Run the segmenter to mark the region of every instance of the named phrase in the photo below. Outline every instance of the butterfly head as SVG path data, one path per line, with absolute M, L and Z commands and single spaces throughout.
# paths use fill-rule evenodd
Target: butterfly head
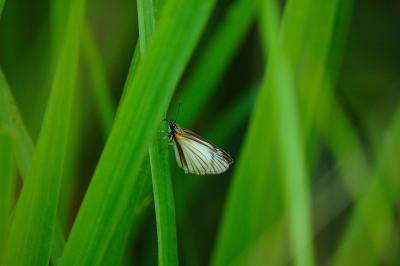
M 172 132 L 176 130 L 177 128 L 178 130 L 178 127 L 175 120 L 170 120 L 164 119 L 164 121 L 168 123 L 168 127 L 170 132 Z
M 173 142 L 175 138 L 175 134 L 179 131 L 180 127 L 177 125 L 175 120 L 170 120 L 164 119 L 164 121 L 168 123 L 168 129 L 169 127 L 168 133 L 168 137 L 171 143 L 172 142 Z

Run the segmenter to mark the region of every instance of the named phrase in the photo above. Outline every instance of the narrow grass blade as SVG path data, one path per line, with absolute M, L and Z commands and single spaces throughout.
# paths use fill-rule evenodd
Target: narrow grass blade
M 85 91 L 78 86 L 72 100 L 72 112 L 70 116 L 73 117 L 73 122 L 69 128 L 67 134 L 67 138 L 68 148 L 66 152 L 63 164 L 63 172 L 60 193 L 59 191 L 58 217 L 62 228 L 56 228 L 55 234 L 60 233 L 67 232 L 69 229 L 71 218 L 74 199 L 74 188 L 80 176 L 78 169 L 79 161 L 79 155 L 81 143 L 81 135 L 84 123 L 83 119 L 85 116 L 84 107 L 88 104 L 82 99 Z M 71 1 L 55 0 L 49 2 L 50 20 L 50 32 L 52 53 L 51 64 L 55 68 L 61 52 L 63 44 L 66 40 L 66 34 L 68 19 L 68 13 L 71 5 Z M 52 258 L 58 260 L 62 252 L 65 241 L 56 243 L 52 251 Z M 82 35 L 79 37 L 83 39 L 84 30 L 79 29 Z M 79 86 L 80 78 L 79 76 L 76 84 Z M 55 241 L 59 241 L 59 237 L 55 236 Z M 93 86 L 88 87 L 93 88 Z
M 106 139 L 111 129 L 111 128 L 115 113 L 115 106 L 112 100 L 110 88 L 106 79 L 106 73 L 104 66 L 98 47 L 96 46 L 95 39 L 88 25 L 86 25 L 83 32 L 82 45 L 84 58 L 88 66 L 88 70 L 91 81 L 91 90 L 93 94 L 94 101 L 95 107 L 99 116 L 102 132 L 103 138 Z
M 326 56 L 323 54 L 330 49 L 330 36 L 335 20 L 332 20 L 332 14 L 335 14 L 335 8 L 324 8 L 328 6 L 333 7 L 337 2 L 331 1 L 327 3 L 321 1 L 318 5 L 310 5 L 310 1 L 306 0 L 304 1 L 288 1 L 286 4 L 282 22 L 281 35 L 284 41 L 285 50 L 288 56 L 287 59 L 289 64 L 297 71 L 303 68 L 298 66 L 305 60 L 309 60 L 314 63 L 318 62 L 319 67 L 326 65 Z M 235 196 L 235 203 L 231 203 L 232 205 L 227 207 L 234 209 L 233 205 L 239 206 L 237 211 L 232 210 L 231 218 L 233 221 L 234 213 L 240 215 L 239 208 L 243 208 L 250 213 L 250 217 L 256 213 L 265 212 L 270 206 L 258 206 L 255 202 L 251 203 L 251 197 L 239 197 L 240 190 L 243 193 L 247 190 L 255 191 L 262 190 L 265 192 L 253 192 L 261 195 L 269 193 L 267 188 L 259 189 L 259 187 L 266 186 L 275 186 L 274 191 L 279 190 L 275 183 L 274 184 L 270 183 L 266 185 L 266 182 L 273 182 L 270 181 L 260 179 L 256 179 L 259 183 L 250 189 L 245 187 L 251 185 L 242 181 L 239 185 L 234 183 L 231 194 L 239 193 Z M 265 220 L 258 219 L 258 222 L 253 224 L 253 229 L 250 225 L 246 226 L 242 226 L 243 230 L 233 232 L 234 224 L 231 220 L 227 226 L 231 229 L 225 229 L 223 226 L 222 230 L 232 230 L 229 232 L 233 235 L 236 234 L 236 239 L 242 239 L 241 243 L 236 246 L 237 250 L 227 254 L 228 250 L 223 251 L 225 258 L 229 258 L 233 254 L 240 252 L 246 245 L 242 243 L 250 243 L 254 237 L 255 240 L 258 235 L 267 230 L 268 226 L 275 221 L 277 222 L 277 213 L 284 215 L 281 210 L 277 210 L 275 216 L 271 216 Z M 262 24 L 264 31 L 264 43 L 276 39 L 276 30 L 278 22 L 277 23 L 276 19 Z M 319 45 L 319 42 L 322 35 L 325 44 L 319 47 L 318 54 L 313 57 L 307 54 L 307 58 L 303 56 L 304 48 L 304 40 L 306 40 L 306 46 L 311 52 L 314 44 Z M 324 26 L 322 31 L 318 25 L 310 24 L 315 16 L 315 12 L 319 11 L 324 11 L 319 15 L 320 25 Z M 268 202 L 275 200 L 275 205 L 277 205 L 277 201 L 281 197 L 277 196 L 275 198 L 263 199 L 260 195 L 258 201 Z M 280 174 L 270 170 L 264 170 L 265 179 L 269 176 L 276 176 Z M 266 114 L 264 120 L 276 125 L 280 125 Z M 307 71 L 307 75 L 304 79 L 308 78 L 314 82 L 314 72 Z M 262 158 L 267 161 L 273 161 L 274 159 L 264 155 Z M 295 72 L 295 82 L 299 81 L 297 76 L 301 76 L 300 72 Z M 307 44 L 307 40 L 311 40 L 314 38 L 318 39 L 318 43 L 314 41 Z M 303 101 L 305 106 L 305 100 L 301 99 L 301 110 L 306 109 L 303 106 Z M 245 202 L 250 205 L 247 208 L 241 207 Z M 306 253 L 302 254 L 298 251 L 295 255 L 300 256 L 307 255 Z M 270 246 L 272 247 L 273 243 L 269 243 L 268 245 L 264 245 L 264 249 Z M 323 82 L 317 80 L 316 84 L 313 84 L 313 86 L 318 86 L 317 84 Z M 265 134 L 262 138 L 268 138 L 270 135 Z M 252 158 L 259 157 L 254 155 L 255 151 L 253 151 Z M 297 247 L 301 249 L 299 242 L 297 242 Z M 260 136 L 256 140 L 261 143 Z M 228 240 L 224 243 L 231 243 L 233 242 Z M 270 15 L 273 9 L 272 9 L 269 7 Z M 301 86 L 305 88 L 304 81 Z M 268 169 L 268 165 L 264 164 L 266 169 Z M 244 235 L 237 236 L 239 232 Z M 270 48 L 268 44 L 264 46 Z M 246 145 L 243 152 L 245 154 Z M 266 102 L 267 105 L 272 103 Z M 234 182 L 239 183 L 236 179 Z M 301 8 L 302 12 L 298 12 Z M 272 67 L 270 63 L 268 67 Z M 229 208 L 226 212 L 229 213 Z M 259 229 L 264 227 L 264 230 Z M 324 7 L 322 10 L 320 6 Z M 302 36 L 309 36 L 306 38 Z M 217 250 L 217 257 L 218 255 L 218 248 Z M 306 133 L 304 136 L 310 133 Z M 222 235 L 225 233 L 222 231 Z M 243 187 L 240 189 L 239 186 Z
M 158 132 L 155 137 L 149 148 L 152 173 L 154 199 L 157 223 L 158 249 L 158 265 L 178 265 L 177 245 L 174 198 L 170 173 L 168 150 L 168 146 L 165 138 L 165 134 Z M 166 126 L 159 128 L 162 129 L 166 129 Z
M 145 56 L 142 60 L 132 81 L 126 84 L 125 95 L 120 105 L 114 125 L 76 220 L 65 248 L 60 264 L 69 265 L 77 263 L 95 265 L 99 264 L 117 227 L 124 217 L 130 195 L 137 193 L 138 172 L 144 157 L 149 142 L 160 122 L 180 78 L 215 3 L 213 0 L 199 1 L 186 1 L 172 0 L 167 2 L 158 22 L 157 28 L 148 45 Z
M 277 134 L 279 137 L 279 143 L 278 148 L 281 156 L 283 172 L 285 179 L 286 196 L 288 203 L 292 242 L 295 262 L 296 265 L 313 265 L 313 246 L 311 224 L 311 220 L 309 179 L 307 175 L 305 154 L 303 152 L 303 140 L 300 133 L 300 126 L 293 83 L 291 82 L 289 67 L 282 57 L 281 62 L 277 62 L 277 75 L 275 79 L 282 82 L 274 81 L 276 85 L 272 87 L 273 95 L 273 99 L 275 110 L 278 115 L 276 119 L 278 126 Z
M 246 138 L 242 148 L 240 157 L 237 161 L 233 182 L 230 189 L 220 230 L 213 256 L 212 265 L 228 265 L 234 262 L 237 258 L 251 243 L 257 239 L 259 235 L 281 211 L 282 206 L 281 185 L 278 179 L 271 178 L 278 174 L 277 169 L 273 168 L 276 161 L 272 160 L 274 152 L 273 144 L 274 134 L 272 129 L 267 125 L 272 123 L 271 112 L 269 98 L 267 91 L 267 84 L 270 75 L 267 75 L 262 82 L 261 88 L 254 108 Z M 273 186 L 273 190 L 267 189 Z M 251 176 L 251 181 L 247 178 Z
M 165 123 L 161 122 L 162 124 L 151 141 L 149 147 L 149 151 L 152 179 L 156 217 L 158 245 L 158 265 L 178 265 L 177 244 L 175 216 L 175 206 L 170 171 L 168 146 L 163 131 L 167 130 Z M 152 1 L 146 1 L 138 0 L 138 12 L 139 38 L 142 58 L 144 55 L 149 41 L 155 29 L 157 16 Z M 163 4 L 160 0 L 159 7 Z
M 42 265 L 47 264 L 50 255 L 52 238 L 56 219 L 59 187 L 61 179 L 63 160 L 65 155 L 67 134 L 70 117 L 70 110 L 77 67 L 80 30 L 84 14 L 84 1 L 72 1 L 69 17 L 65 45 L 62 50 L 53 82 L 51 95 L 36 149 L 18 201 L 10 232 L 10 236 L 6 249 L 5 263 L 9 265 Z
M 275 86 L 293 86 L 289 84 L 279 84 L 279 79 L 283 82 L 288 78 L 293 78 L 286 72 L 279 78 L 282 67 L 280 59 L 273 54 L 269 54 L 270 59 L 259 96 L 254 110 L 246 137 L 236 169 L 233 182 L 231 186 L 216 248 L 214 249 L 213 265 L 224 265 L 232 263 L 238 256 L 258 239 L 260 235 L 277 222 L 285 213 L 283 206 L 283 185 L 278 177 L 282 174 L 277 166 L 275 138 L 279 138 L 275 127 L 280 126 L 273 114 L 271 96 L 267 91 Z M 286 3 L 281 32 L 283 40 L 292 39 L 290 51 L 296 51 L 300 45 L 302 38 L 294 39 L 293 35 L 304 34 L 308 12 L 309 1 L 290 1 Z M 312 263 L 312 250 L 308 220 L 306 188 L 301 194 L 304 205 L 305 216 L 302 216 L 301 226 L 304 226 L 306 237 L 304 254 L 297 254 L 299 260 Z M 275 2 L 267 1 L 269 16 L 270 20 L 265 25 L 269 42 L 277 38 L 279 13 Z M 302 249 L 297 241 L 296 246 L 298 251 Z M 296 13 L 301 5 L 301 14 Z M 297 176 L 303 182 L 307 182 L 301 177 Z M 295 237 L 298 242 L 300 234 Z M 295 232 L 299 232 L 299 228 L 295 228 Z M 298 58 L 292 54 L 292 58 Z M 251 182 L 249 176 L 253 177 Z
M 86 102 L 83 96 L 84 93 L 82 88 L 77 84 L 78 87 L 75 91 L 72 102 L 71 112 L 71 116 L 73 119 L 73 123 L 68 127 L 67 138 L 68 148 L 65 155 L 63 166 L 63 174 L 61 180 L 61 187 L 58 206 L 58 214 L 57 216 L 61 226 L 60 233 L 69 232 L 70 224 L 73 214 L 74 203 L 76 199 L 76 187 L 79 183 L 82 176 L 79 166 L 80 166 L 80 157 L 82 150 L 82 134 L 85 129 L 84 123 L 86 122 L 87 116 L 85 116 L 85 106 L 87 106 Z M 61 247 L 59 242 L 59 244 L 55 246 Z M 57 234 L 57 228 L 55 232 Z M 57 254 L 61 256 L 61 253 Z
M 176 101 L 184 103 L 184 110 L 179 119 L 181 124 L 187 127 L 197 119 L 216 88 L 218 84 L 237 51 L 245 36 L 248 32 L 254 20 L 259 0 L 235 0 L 229 7 L 221 22 L 204 48 L 199 58 L 195 63 L 194 68 L 185 84 L 181 94 L 176 97 Z
M 333 44 L 338 41 L 343 42 L 348 26 L 348 17 L 351 12 L 351 1 L 319 1 L 309 7 L 309 0 L 304 0 L 304 4 L 297 1 L 288 2 L 291 11 L 285 13 L 285 17 L 292 17 L 291 22 L 286 23 L 284 18 L 282 27 L 295 35 L 285 36 L 286 44 L 291 43 L 287 49 L 293 68 L 299 70 L 295 77 L 299 85 L 299 93 L 301 109 L 308 121 L 304 122 L 304 128 L 309 128 L 308 123 L 312 120 L 318 132 L 327 142 L 342 173 L 346 186 L 353 196 L 357 196 L 363 189 L 363 178 L 368 172 L 368 164 L 361 143 L 354 127 L 342 108 L 335 98 L 333 87 L 341 58 L 340 50 L 334 50 Z M 304 39 L 308 40 L 305 47 L 301 48 L 295 41 L 298 37 L 299 25 L 308 25 Z M 312 20 L 308 21 L 305 12 L 297 12 L 301 6 L 303 8 L 310 7 L 310 16 L 321 21 L 319 24 Z M 310 133 L 305 130 L 307 138 Z M 300 67 L 299 62 L 305 62 Z
M 271 93 L 271 101 L 273 105 L 272 111 L 276 114 L 275 120 L 276 125 L 274 125 L 278 139 L 278 152 L 281 156 L 282 168 L 282 172 L 285 179 L 284 184 L 286 195 L 286 200 L 288 207 L 290 231 L 295 264 L 298 265 L 314 265 L 310 201 L 310 194 L 308 174 L 304 150 L 304 140 L 300 128 L 300 120 L 295 90 L 294 79 L 283 46 L 283 42 L 279 42 L 278 31 L 270 26 L 268 36 L 268 43 L 270 59 L 269 61 Z M 266 13 L 266 20 L 269 25 L 277 25 L 277 15 L 271 7 L 271 5 L 267 5 L 263 9 Z
M 136 74 L 137 69 L 140 61 L 141 61 L 141 53 L 140 42 L 137 42 L 134 52 L 133 57 L 131 61 L 127 77 L 125 83 L 123 91 L 121 97 L 120 102 L 122 102 L 125 97 L 125 95 L 127 91 L 128 85 L 132 83 Z
M 15 143 L 15 138 L 10 130 L 0 127 L 0 258 L 2 257 L 5 246 L 6 238 L 11 219 L 11 213 L 12 205 L 14 197 L 15 185 L 14 153 Z
M 303 116 L 298 118 L 298 123 L 303 123 L 302 127 L 298 127 L 297 132 L 298 136 L 304 136 L 303 140 L 309 139 L 311 133 L 310 126 L 310 122 L 315 119 L 311 117 L 321 109 L 319 96 L 321 89 L 329 89 L 325 86 L 323 86 L 327 73 L 326 69 L 332 41 L 332 35 L 337 18 L 339 1 L 318 1 L 309 7 L 309 20 L 306 15 L 303 19 L 299 18 L 303 25 L 311 25 L 308 27 L 303 27 L 304 33 L 305 44 L 301 47 L 294 45 L 290 48 L 291 42 L 286 42 L 286 48 L 293 64 L 292 69 L 296 70 L 295 80 L 300 102 L 299 111 L 302 110 Z M 312 237 L 309 206 L 307 206 L 308 210 L 308 217 L 303 217 L 303 226 L 309 227 L 308 236 L 301 235 L 307 230 L 300 228 L 300 218 L 305 212 L 299 207 L 301 200 L 296 199 L 295 191 L 295 187 L 299 188 L 301 184 L 295 184 L 295 180 L 286 180 L 287 192 L 289 207 L 291 229 L 294 239 L 294 244 L 295 249 L 294 258 L 297 263 L 301 265 L 309 265 L 312 254 L 301 249 L 306 248 L 305 239 L 308 239 L 312 243 Z M 283 143 L 288 144 L 287 148 L 292 148 L 296 146 L 291 143 L 295 136 L 287 136 L 294 131 L 287 128 L 278 133 L 278 137 L 287 134 Z M 275 99 L 276 106 L 280 108 L 284 111 L 289 109 L 284 107 L 283 103 Z M 288 163 L 285 168 L 290 171 L 294 168 L 295 163 L 293 160 L 292 164 Z M 293 35 L 284 35 L 285 41 L 292 39 Z M 287 30 L 297 34 L 298 30 L 293 30 L 293 26 L 286 24 L 292 30 Z M 281 93 L 281 99 L 290 99 L 289 95 L 283 96 Z M 303 153 L 303 165 L 306 165 L 305 155 Z M 287 114 L 278 119 L 281 121 L 289 115 Z M 287 12 L 286 16 L 295 14 Z M 283 89 L 276 92 L 284 93 Z M 295 172 L 292 172 L 291 176 L 295 176 Z M 297 65 L 301 62 L 301 68 Z M 296 215 L 299 218 L 293 219 Z M 302 128 L 302 133 L 298 130 Z M 292 150 L 291 155 L 295 154 Z M 331 143 L 332 147 L 336 145 Z M 299 53 L 301 50 L 301 58 Z M 316 106 L 318 102 L 318 109 Z M 298 173 L 302 171 L 295 171 Z

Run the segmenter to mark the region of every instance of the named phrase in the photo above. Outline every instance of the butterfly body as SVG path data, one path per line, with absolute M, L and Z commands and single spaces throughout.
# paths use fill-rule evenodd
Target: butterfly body
M 233 162 L 233 159 L 224 151 L 192 131 L 182 128 L 174 121 L 167 121 L 169 128 L 168 136 L 170 141 L 174 147 L 176 160 L 180 168 L 182 168 L 185 172 L 199 175 L 212 174 L 220 174 L 226 171 Z

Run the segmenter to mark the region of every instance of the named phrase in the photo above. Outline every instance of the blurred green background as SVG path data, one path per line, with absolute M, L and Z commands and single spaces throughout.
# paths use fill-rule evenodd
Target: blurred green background
M 259 1 L 255 0 L 189 1 L 170 0 L 136 1 L 28 0 L 0 1 L 0 195 L 0 247 L 3 265 L 57 265 L 178 265 L 237 265 L 400 265 L 399 215 L 400 171 L 399 165 L 400 137 L 400 2 L 393 0 L 315 0 Z M 205 137 L 231 154 L 235 162 L 226 173 L 216 176 L 186 175 L 176 164 L 172 147 L 167 148 L 167 140 L 153 138 L 165 116 Z M 161 151 L 161 156 L 150 154 L 150 168 L 147 147 L 152 141 Z M 32 189 L 24 188 L 24 175 L 31 177 Z M 18 233 L 25 220 L 27 231 Z M 15 249 L 24 259 L 8 252 Z M 81 209 L 83 198 L 87 204 Z M 36 222 L 28 217 L 37 216 Z

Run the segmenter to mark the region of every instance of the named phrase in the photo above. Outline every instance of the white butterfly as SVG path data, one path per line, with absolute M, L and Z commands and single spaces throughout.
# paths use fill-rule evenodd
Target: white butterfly
M 178 165 L 187 173 L 198 174 L 196 175 L 215 174 L 220 174 L 226 171 L 233 162 L 233 160 L 226 152 L 212 144 L 192 131 L 182 128 L 173 121 L 168 120 L 169 130 L 169 134 L 168 132 L 170 142 L 174 145 L 175 154 Z

